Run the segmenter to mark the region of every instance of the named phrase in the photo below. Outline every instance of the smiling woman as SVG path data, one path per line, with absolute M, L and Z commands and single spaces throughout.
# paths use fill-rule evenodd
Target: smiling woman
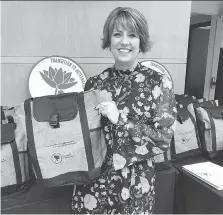
M 75 214 L 79 213 L 84 214 L 90 213 L 95 214 L 150 214 L 154 212 L 155 196 L 155 172 L 154 167 L 155 163 L 153 157 L 168 150 L 174 130 L 174 125 L 176 114 L 175 101 L 172 82 L 165 76 L 151 69 L 144 66 L 138 62 L 138 56 L 140 52 L 146 53 L 150 49 L 150 45 L 147 21 L 143 15 L 136 9 L 128 7 L 118 7 L 110 13 L 104 25 L 103 32 L 102 49 L 109 48 L 115 60 L 115 64 L 98 75 L 88 79 L 85 86 L 85 91 L 92 88 L 101 90 L 105 94 L 111 96 L 112 101 L 104 102 L 100 103 L 96 108 L 102 116 L 102 124 L 106 139 L 107 153 L 103 174 L 92 183 L 84 186 L 76 186 L 73 193 L 72 204 L 72 209 Z
M 150 47 L 149 35 L 148 30 L 148 25 L 146 20 L 144 16 L 140 12 L 135 9 L 131 8 L 131 12 L 127 7 L 120 11 L 118 7 L 109 15 L 105 23 L 103 31 L 104 36 L 102 46 L 103 49 L 108 48 L 110 49 L 113 56 L 115 60 L 115 67 L 122 70 L 129 69 L 134 69 L 137 63 L 138 54 L 142 51 L 143 53 L 147 52 Z
M 146 53 L 151 47 L 151 41 L 149 41 L 149 36 L 147 20 L 145 18 L 143 14 L 142 14 L 137 10 L 133 8 L 130 8 L 126 7 L 121 9 L 123 10 L 121 12 L 119 8 L 114 9 L 113 13 L 110 13 L 104 25 L 103 32 L 103 36 L 104 34 L 102 46 L 103 49 L 110 48 L 111 36 L 114 29 L 119 29 L 119 27 L 124 28 L 122 29 L 128 30 L 135 34 L 139 36 L 140 40 L 140 50 L 144 53 Z
M 137 64 L 137 57 L 140 51 L 139 48 L 140 40 L 138 34 L 128 30 L 119 26 L 114 29 L 111 38 L 111 42 L 110 49 L 112 53 L 115 60 L 116 64 L 115 63 L 116 68 L 123 69 L 135 68 Z M 125 64 L 122 63 L 126 62 L 125 63 Z

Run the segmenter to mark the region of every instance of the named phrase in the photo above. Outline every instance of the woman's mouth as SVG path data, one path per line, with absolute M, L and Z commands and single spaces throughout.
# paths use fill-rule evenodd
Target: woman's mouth
M 122 53 L 128 53 L 132 50 L 128 49 L 123 48 L 119 49 L 118 50 Z

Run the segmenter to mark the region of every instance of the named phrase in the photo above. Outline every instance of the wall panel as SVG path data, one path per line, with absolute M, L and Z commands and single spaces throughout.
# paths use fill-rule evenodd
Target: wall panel
M 155 59 L 170 68 L 173 77 L 181 77 L 180 84 L 175 84 L 177 92 L 183 92 L 185 76 L 185 68 L 187 52 L 190 17 L 191 5 L 191 1 L 133 1 L 30 1 L 2 1 L 1 6 L 2 33 L 1 38 L 2 75 L 1 82 L 2 89 L 1 103 L 5 105 L 18 103 L 28 97 L 28 78 L 30 70 L 35 63 L 42 58 L 53 55 L 58 55 L 70 57 L 82 66 L 88 77 L 98 73 L 105 68 L 114 62 L 109 51 L 101 49 L 101 40 L 103 24 L 109 13 L 112 9 L 118 6 L 130 6 L 138 9 L 147 17 L 151 39 L 153 43 L 153 47 L 149 53 L 139 56 L 145 59 Z
M 25 64 L 25 63 L 18 64 L 18 63 L 2 64 L 2 72 L 7 71 L 7 75 L 2 75 L 1 80 L 1 85 L 2 89 L 1 93 L 2 105 L 15 105 L 21 102 L 30 97 L 28 86 L 28 81 L 30 72 L 34 64 L 29 63 Z M 182 64 L 170 63 L 166 64 L 162 64 L 167 68 L 171 75 L 174 81 L 175 93 L 179 93 L 179 94 L 184 92 L 184 79 L 186 72 L 186 64 Z M 91 64 L 93 63 L 87 63 L 85 64 L 79 64 L 85 72 L 87 77 L 90 77 L 94 75 L 98 74 L 105 69 L 112 65 L 111 63 L 107 63 L 101 64 L 97 63 Z

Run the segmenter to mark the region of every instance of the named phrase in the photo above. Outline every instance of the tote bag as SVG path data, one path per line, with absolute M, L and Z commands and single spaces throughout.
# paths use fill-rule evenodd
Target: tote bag
M 25 102 L 17 107 L 16 113 L 22 118 L 27 130 L 28 145 L 28 149 L 30 156 L 31 164 L 35 174 L 36 180 L 41 181 L 45 187 L 55 187 L 67 185 L 75 185 L 88 184 L 102 174 L 102 167 L 106 154 L 107 149 L 104 134 L 101 125 L 101 115 L 93 108 L 104 100 L 97 89 L 84 92 L 60 94 L 27 99 Z
M 174 162 L 178 161 L 179 160 L 186 159 L 197 156 L 201 155 L 201 145 L 198 131 L 196 122 L 196 118 L 193 105 L 192 102 L 190 105 L 184 106 L 178 104 L 177 107 L 177 117 L 176 126 L 171 144 L 171 156 Z
M 206 103 L 204 103 L 194 109 L 196 114 L 198 127 L 202 145 L 202 150 L 204 153 L 204 155 L 211 159 L 215 158 L 219 155 L 223 156 L 223 106 L 210 105 L 210 103 L 204 104 Z
M 21 123 L 18 121 L 15 122 L 13 116 L 7 115 L 9 111 L 6 108 L 4 111 L 1 106 L 1 192 L 3 196 L 11 193 L 16 192 L 24 188 L 26 183 L 30 178 L 28 161 L 27 148 L 27 141 L 25 131 L 22 127 Z

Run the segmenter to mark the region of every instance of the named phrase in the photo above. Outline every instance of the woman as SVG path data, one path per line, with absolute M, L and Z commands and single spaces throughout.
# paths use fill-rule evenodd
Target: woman
M 134 9 L 126 7 L 118 7 L 111 12 L 104 25 L 102 44 L 103 49 L 109 48 L 114 58 L 115 62 L 114 66 L 105 70 L 100 74 L 90 78 L 86 83 L 85 90 L 88 90 L 92 88 L 99 89 L 107 93 L 112 98 L 112 102 L 103 102 L 96 107 L 104 117 L 102 123 L 106 136 L 107 148 L 106 167 L 107 171 L 91 184 L 84 186 L 76 186 L 72 200 L 72 209 L 74 213 L 98 213 L 112 214 L 116 213 L 125 214 L 136 214 L 141 213 L 150 214 L 154 212 L 155 194 L 155 177 L 153 156 L 168 150 L 172 135 L 176 114 L 174 94 L 171 81 L 158 73 L 141 65 L 138 61 L 138 55 L 140 52 L 145 53 L 150 49 L 149 36 L 147 22 L 144 16 L 138 11 Z

